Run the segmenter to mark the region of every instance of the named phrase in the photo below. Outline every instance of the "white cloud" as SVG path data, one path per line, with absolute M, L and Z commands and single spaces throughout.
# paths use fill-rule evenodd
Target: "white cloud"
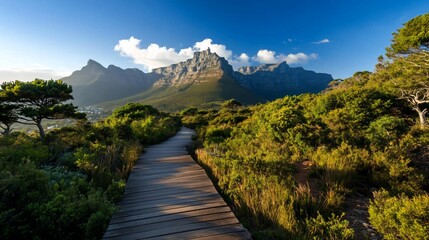
M 313 44 L 324 44 L 332 42 L 328 39 L 326 38 L 324 39 L 323 39 L 319 41 L 313 42 Z
M 140 48 L 140 44 L 141 40 L 130 36 L 130 39 L 126 39 L 120 40 L 118 44 L 114 48 L 114 50 L 120 52 L 121 56 L 129 57 L 133 59 L 134 63 L 139 64 L 144 66 L 145 70 L 151 70 L 151 69 L 165 66 L 192 58 L 193 54 L 193 50 L 190 48 L 182 49 L 177 53 L 174 48 L 161 47 L 157 44 L 153 43 L 146 48 Z
M 221 57 L 223 57 L 228 60 L 231 59 L 232 55 L 232 51 L 227 49 L 225 45 L 218 44 L 214 44 L 212 43 L 212 39 L 207 38 L 203 40 L 203 41 L 195 43 L 193 49 L 196 51 L 203 51 L 208 49 L 209 47 L 212 53 L 213 52 L 214 52 Z
M 237 58 L 242 62 L 244 62 L 248 63 L 250 58 L 247 54 L 243 53 Z
M 47 68 L 39 67 L 31 66 L 33 67 L 10 68 L 6 68 L 0 69 L 0 83 L 3 82 L 18 80 L 23 81 L 31 81 L 36 78 L 49 80 L 52 79 L 56 80 L 67 76 L 71 75 L 72 71 L 66 70 L 62 70 L 58 71 Z
M 234 69 L 237 69 L 244 66 L 249 66 L 251 64 L 250 61 L 251 58 L 245 53 L 242 53 L 238 56 L 236 56 L 232 59 L 227 59 L 230 65 L 232 65 Z
M 274 56 L 277 54 L 273 51 L 267 50 L 268 49 L 264 49 L 258 51 L 256 56 L 253 57 L 253 60 L 262 63 L 274 63 L 279 62 L 278 58 L 281 56 Z
M 261 63 L 277 63 L 285 61 L 289 64 L 291 64 L 306 63 L 307 61 L 317 59 L 318 55 L 313 53 L 308 55 L 304 53 L 290 54 L 286 55 L 282 54 L 278 54 L 277 55 L 275 51 L 268 50 L 266 49 L 262 49 L 258 51 L 257 55 L 252 58 L 255 61 Z
M 120 40 L 118 44 L 114 47 L 114 50 L 119 52 L 123 56 L 132 58 L 134 63 L 142 65 L 146 71 L 150 71 L 155 68 L 166 66 L 186 60 L 193 57 L 194 52 L 203 51 L 210 48 L 211 52 L 215 52 L 220 56 L 225 58 L 229 61 L 234 61 L 231 50 L 228 50 L 225 45 L 218 44 L 214 44 L 212 40 L 208 38 L 195 43 L 193 47 L 184 48 L 177 51 L 173 48 L 161 47 L 155 43 L 150 44 L 147 48 L 141 48 L 140 45 L 141 40 L 133 37 L 132 38 Z
M 265 63 L 276 63 L 286 61 L 290 64 L 303 63 L 307 62 L 309 60 L 318 58 L 316 54 L 311 54 L 309 55 L 302 53 L 283 55 L 285 54 L 276 54 L 276 52 L 265 49 L 262 49 L 258 51 L 257 55 L 251 58 L 248 54 L 242 53 L 239 55 L 235 55 L 232 50 L 228 49 L 225 45 L 214 43 L 212 39 L 208 38 L 196 43 L 191 47 L 181 49 L 177 51 L 173 48 L 162 47 L 155 43 L 151 43 L 147 48 L 143 48 L 140 46 L 141 40 L 131 36 L 129 39 L 120 40 L 114 48 L 115 51 L 119 52 L 121 56 L 130 57 L 137 64 L 142 65 L 145 71 L 150 71 L 155 68 L 162 67 L 183 61 L 193 57 L 194 52 L 204 51 L 210 48 L 211 52 L 213 52 L 224 58 L 236 69 L 243 66 L 247 66 L 252 64 L 252 62 Z

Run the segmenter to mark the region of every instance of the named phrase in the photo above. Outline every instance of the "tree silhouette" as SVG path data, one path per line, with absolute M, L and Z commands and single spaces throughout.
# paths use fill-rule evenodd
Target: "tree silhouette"
M 12 112 L 17 114 L 17 122 L 25 124 L 32 124 L 38 127 L 41 139 L 45 138 L 45 132 L 42 123 L 42 119 L 55 119 L 74 118 L 78 119 L 86 117 L 84 114 L 76 112 L 76 108 L 73 104 L 64 102 L 73 99 L 72 94 L 72 87 L 60 80 L 49 80 L 35 79 L 34 81 L 28 82 L 17 81 L 11 82 L 6 82 L 1 85 L 2 89 L 2 96 L 9 101 L 10 105 L 16 108 Z

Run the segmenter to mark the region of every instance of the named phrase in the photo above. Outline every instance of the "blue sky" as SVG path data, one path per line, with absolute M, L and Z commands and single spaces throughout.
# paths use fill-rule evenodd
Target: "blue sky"
M 334 78 L 347 78 L 357 71 L 366 70 L 372 71 L 379 55 L 383 54 L 391 39 L 392 33 L 413 17 L 429 12 L 429 3 L 425 0 L 330 0 L 270 1 L 178 0 L 174 1 L 150 0 L 139 1 L 121 0 L 0 0 L 0 81 L 20 79 L 29 80 L 38 77 L 45 78 L 65 76 L 85 65 L 88 59 L 93 59 L 106 66 L 113 64 L 123 68 L 138 68 L 145 71 L 157 67 L 186 59 L 195 51 L 203 50 L 208 47 L 229 60 L 235 68 L 244 65 L 255 65 L 286 60 L 290 65 L 332 74 Z

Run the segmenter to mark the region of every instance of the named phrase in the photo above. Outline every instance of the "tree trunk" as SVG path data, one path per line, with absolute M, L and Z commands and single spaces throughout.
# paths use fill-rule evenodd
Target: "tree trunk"
M 6 135 L 10 134 L 12 130 L 11 128 L 11 124 L 7 125 L 9 124 L 5 124 L 5 127 L 1 127 L 3 130 L 4 131 L 0 134 L 5 135 Z
M 419 113 L 420 127 L 423 128 L 427 125 L 427 116 L 426 118 L 427 109 L 422 110 L 418 109 L 417 108 L 418 115 Z
M 6 128 L 4 130 L 4 135 L 7 135 L 11 133 L 12 129 L 11 130 L 11 125 L 6 125 Z
M 41 120 L 37 121 L 36 123 L 39 130 L 40 138 L 43 140 L 45 136 L 45 132 L 41 123 Z

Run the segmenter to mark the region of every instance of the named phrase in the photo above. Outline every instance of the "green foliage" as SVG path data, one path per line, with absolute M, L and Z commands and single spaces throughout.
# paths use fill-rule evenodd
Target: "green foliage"
M 393 34 L 393 38 L 392 43 L 390 48 L 388 48 L 388 52 L 391 52 L 395 54 L 407 54 L 414 51 L 418 50 L 422 47 L 429 47 L 429 14 L 424 14 L 419 16 L 418 16 L 405 23 L 403 27 L 398 30 Z
M 28 204 L 32 203 L 36 203 L 44 201 L 49 190 L 48 184 L 49 180 L 49 176 L 44 172 L 37 169 L 33 163 L 27 162 L 18 165 L 14 171 L 1 170 L 0 175 L 0 193 L 2 197 L 0 204 L 0 213 L 1 239 L 24 239 L 33 238 L 36 227 L 31 224 L 34 217 Z
M 218 128 L 210 127 L 212 128 L 208 128 L 206 132 L 205 137 L 207 144 L 220 143 L 224 141 L 231 136 L 231 128 L 226 127 L 222 127 Z
M 354 235 L 354 231 L 348 227 L 348 221 L 341 219 L 344 217 L 344 213 L 340 216 L 336 216 L 333 214 L 326 220 L 319 212 L 316 218 L 305 219 L 307 226 L 309 238 L 314 240 L 319 239 L 327 239 L 336 240 L 353 239 Z
M 397 196 L 390 196 L 388 192 L 384 190 L 374 193 L 374 200 L 370 202 L 369 211 L 369 219 L 371 223 L 379 232 L 383 234 L 385 239 L 429 239 L 428 233 L 429 231 L 429 195 L 425 194 L 412 197 L 408 197 L 403 195 Z
M 412 194 L 421 192 L 422 187 L 423 177 L 420 172 L 410 165 L 411 160 L 396 150 L 396 148 L 398 145 L 385 151 L 375 153 L 374 156 L 373 175 L 372 176 L 375 182 L 384 187 L 395 193 L 403 193 Z
M 232 101 L 226 101 L 220 110 L 212 112 L 190 109 L 181 113 L 183 123 L 197 128 L 199 148 L 196 152 L 199 160 L 210 172 L 221 191 L 232 203 L 242 221 L 252 231 L 254 238 L 313 239 L 353 239 L 353 233 L 341 214 L 349 197 L 357 193 L 366 195 L 378 188 L 387 189 L 403 205 L 412 198 L 424 205 L 429 185 L 428 157 L 429 131 L 423 123 L 421 128 L 414 126 L 416 110 L 419 114 L 419 122 L 425 122 L 429 102 L 427 98 L 429 61 L 428 44 L 428 13 L 412 20 L 396 33 L 392 45 L 395 55 L 387 60 L 380 56 L 375 72 L 357 72 L 352 77 L 334 82 L 329 89 L 320 94 L 306 94 L 298 96 L 287 96 L 269 103 L 250 107 L 236 106 L 228 107 Z M 422 222 L 420 217 L 428 213 L 425 209 L 416 208 L 403 216 L 404 227 L 393 227 L 402 231 L 413 222 L 427 226 L 427 217 Z M 411 227 L 416 229 L 416 236 L 395 234 L 392 238 L 414 239 L 425 238 L 419 232 L 427 228 Z M 389 207 L 382 207 L 377 216 L 380 225 L 377 229 L 383 233 L 383 211 Z M 393 207 L 392 212 L 406 211 L 401 207 Z M 296 163 L 302 161 L 310 163 L 308 168 Z M 380 205 L 382 200 L 375 198 L 373 205 Z M 293 170 L 298 167 L 298 174 Z
M 117 118 L 122 118 L 127 117 L 133 120 L 138 119 L 143 119 L 149 116 L 154 115 L 159 115 L 159 111 L 155 108 L 149 105 L 144 105 L 137 103 L 129 103 L 127 104 L 114 110 L 112 114 L 112 117 Z
M 221 106 L 221 108 L 227 108 L 232 109 L 237 108 L 242 106 L 244 105 L 240 102 L 234 99 L 232 99 L 225 101 Z
M 185 116 L 193 116 L 197 114 L 198 113 L 198 109 L 194 107 L 190 107 L 188 108 L 187 108 L 181 111 L 180 114 L 182 117 Z
M 346 188 L 350 188 L 359 184 L 359 180 L 362 179 L 359 174 L 369 168 L 370 155 L 367 150 L 357 148 L 342 142 L 342 145 L 332 150 L 329 150 L 324 147 L 321 147 L 316 150 L 312 156 L 312 158 L 315 162 L 317 167 L 321 169 L 323 179 L 328 189 L 333 187 L 342 186 Z
M 15 81 L 13 82 L 4 82 L 1 86 L 1 99 L 5 98 L 12 106 L 16 107 L 21 120 L 22 118 L 27 122 L 31 122 L 39 128 L 40 136 L 43 140 L 45 133 L 41 123 L 43 119 L 54 119 L 73 118 L 82 119 L 86 115 L 76 112 L 76 107 L 69 103 L 63 103 L 74 98 L 72 96 L 72 86 L 64 83 L 60 80 L 47 80 L 35 79 L 34 81 L 28 82 Z
M 68 173 L 64 174 L 60 176 L 52 177 L 50 181 L 51 191 L 52 198 L 45 202 L 32 203 L 29 207 L 35 216 L 36 226 L 36 230 L 41 236 L 53 239 L 63 238 L 64 239 L 97 239 L 104 233 L 104 229 L 106 228 L 115 209 L 114 205 L 108 201 L 101 191 L 90 187 L 83 177 L 78 175 Z
M 5 135 L 9 134 L 12 130 L 11 126 L 18 121 L 18 117 L 17 110 L 20 108 L 17 105 L 10 103 L 8 99 L 4 96 L 3 95 L 3 91 L 0 90 L 0 128 L 4 130 L 3 131 L 2 134 Z
M 22 164 L 29 162 L 31 162 L 39 166 L 42 164 L 47 162 L 47 160 L 50 156 L 48 149 L 48 147 L 44 145 L 38 140 L 23 134 L 18 133 L 7 136 L 0 137 L 0 169 L 7 171 L 14 171 Z
M 141 108 L 135 108 L 123 107 L 127 112 L 120 117 L 112 116 L 105 120 L 94 124 L 86 122 L 78 122 L 75 126 L 64 128 L 49 132 L 43 142 L 24 134 L 14 133 L 0 137 L 0 206 L 0 239 L 100 239 L 106 228 L 115 209 L 114 204 L 121 199 L 125 186 L 125 182 L 135 162 L 143 150 L 141 142 L 150 143 L 160 141 L 174 134 L 178 129 L 180 122 L 177 118 L 155 111 L 146 112 L 142 115 Z M 140 123 L 151 123 L 143 126 L 131 127 Z M 139 140 L 140 136 L 145 136 L 145 140 Z M 147 106 L 143 109 L 152 109 Z M 133 109 L 138 113 L 133 113 Z
M 383 116 L 376 120 L 371 123 L 366 131 L 366 138 L 370 141 L 372 145 L 378 149 L 382 149 L 386 147 L 393 142 L 398 140 L 401 136 L 403 134 L 409 129 L 404 119 L 392 116 Z
M 331 213 L 340 214 L 349 194 L 355 191 L 368 192 L 371 187 L 385 187 L 394 193 L 421 194 L 425 180 L 422 174 L 414 166 L 417 162 L 418 151 L 423 151 L 427 138 L 418 138 L 410 120 L 407 107 L 398 100 L 385 81 L 386 88 L 376 88 L 380 73 L 358 73 L 351 79 L 339 84 L 336 88 L 323 94 L 315 95 L 310 94 L 279 99 L 270 103 L 249 108 L 229 109 L 225 108 L 212 115 L 205 112 L 194 111 L 189 115 L 182 115 L 186 121 L 200 117 L 198 132 L 201 149 L 197 150 L 198 159 L 208 168 L 222 191 L 238 210 L 238 215 L 253 232 L 255 236 L 271 236 L 275 238 L 290 238 L 294 237 L 320 239 L 328 238 L 339 239 L 351 239 L 353 234 L 347 223 L 336 217 L 327 218 Z M 309 188 L 294 183 L 294 162 L 308 160 L 314 163 L 311 171 L 318 182 L 319 197 L 315 199 Z M 318 211 L 324 216 L 317 216 Z
M 105 193 L 108 199 L 113 202 L 119 202 L 125 190 L 126 183 L 124 179 L 122 179 L 118 181 L 114 181 L 110 184 Z
M 311 238 L 322 239 L 326 238 L 343 239 L 352 238 L 352 232 L 346 223 L 336 217 L 326 218 L 333 213 L 340 214 L 350 194 L 357 192 L 368 194 L 371 188 L 383 187 L 396 194 L 418 195 L 424 193 L 428 182 L 424 166 L 428 151 L 426 147 L 429 141 L 424 129 L 417 130 L 413 126 L 412 111 L 399 96 L 396 86 L 420 86 L 424 71 L 415 67 L 404 70 L 408 60 L 425 61 L 419 56 L 411 55 L 406 58 L 384 65 L 374 73 L 366 72 L 358 72 L 352 77 L 337 84 L 331 89 L 321 94 L 309 94 L 297 96 L 288 96 L 269 103 L 248 108 L 223 108 L 214 113 L 193 110 L 181 116 L 184 122 L 197 127 L 200 145 L 197 151 L 198 159 L 210 170 L 223 194 L 232 202 L 237 209 L 238 215 L 253 232 L 255 236 L 270 236 L 274 238 Z M 312 186 L 312 190 L 294 182 L 294 162 L 305 160 L 312 162 L 311 173 L 317 186 Z M 317 211 L 321 212 L 323 218 L 317 215 Z

